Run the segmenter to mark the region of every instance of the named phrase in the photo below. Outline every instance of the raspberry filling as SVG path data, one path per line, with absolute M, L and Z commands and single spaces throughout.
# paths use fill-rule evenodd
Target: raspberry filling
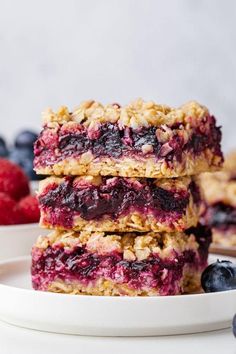
M 199 224 L 195 227 L 192 227 L 186 230 L 185 233 L 190 236 L 192 233 L 195 237 L 197 242 L 198 242 L 199 246 L 198 253 L 199 251 L 200 258 L 203 263 L 207 261 L 208 255 L 208 251 L 210 244 L 212 241 L 212 233 L 211 229 L 207 226 L 200 223 L 197 223 Z
M 184 189 L 174 190 L 167 190 L 160 187 L 156 186 L 153 179 L 146 179 L 134 180 L 127 178 L 116 177 L 112 178 L 106 177 L 102 177 L 102 183 L 97 186 L 89 184 L 76 184 L 73 177 L 66 177 L 62 183 L 58 185 L 54 183 L 47 186 L 45 190 L 39 196 L 39 202 L 41 209 L 50 217 L 50 224 L 57 225 L 67 228 L 72 226 L 74 216 L 79 216 L 86 220 L 99 220 L 105 215 L 115 220 L 121 216 L 125 215 L 131 212 L 137 211 L 143 214 L 147 213 L 152 214 L 157 220 L 168 222 L 170 225 L 183 215 L 189 202 L 191 192 L 195 203 L 199 203 L 200 199 L 200 195 L 197 185 L 192 181 L 189 186 L 189 191 Z
M 212 227 L 223 230 L 227 230 L 229 228 L 235 228 L 236 230 L 236 210 L 233 206 L 227 205 L 221 202 L 220 202 L 208 207 L 206 213 L 203 218 L 204 218 L 206 224 Z
M 191 134 L 187 142 L 183 136 L 183 125 L 177 123 L 171 126 L 164 125 L 159 127 L 142 127 L 135 129 L 128 127 L 119 127 L 117 123 L 103 123 L 95 129 L 88 128 L 81 124 L 74 125 L 70 127 L 61 127 L 53 130 L 46 127 L 41 133 L 35 144 L 35 167 L 40 166 L 45 166 L 59 162 L 69 157 L 78 158 L 84 153 L 90 151 L 95 158 L 104 157 L 116 158 L 129 157 L 141 158 L 145 156 L 154 156 L 158 159 L 163 158 L 167 161 L 171 162 L 174 158 L 181 163 L 183 152 L 191 151 L 195 155 L 200 155 L 205 149 L 210 149 L 217 155 L 223 158 L 220 145 L 221 137 L 221 128 L 216 126 L 216 119 L 212 116 L 206 116 L 204 120 L 197 125 L 193 124 L 191 128 Z M 164 143 L 158 136 L 163 133 L 169 137 Z
M 210 240 L 209 233 L 205 236 L 201 235 L 202 242 L 199 243 L 199 248 L 197 254 L 193 249 L 186 250 L 179 254 L 173 249 L 172 253 L 167 258 L 162 258 L 157 254 L 151 254 L 148 259 L 140 261 L 128 261 L 123 259 L 122 253 L 117 252 L 101 255 L 94 253 L 88 252 L 84 246 L 76 246 L 72 249 L 66 249 L 59 246 L 55 247 L 51 246 L 45 250 L 33 249 L 32 256 L 32 283 L 35 290 L 47 290 L 48 285 L 54 281 L 59 280 L 66 282 L 78 282 L 84 286 L 91 285 L 96 286 L 96 282 L 100 279 L 110 280 L 119 284 L 127 284 L 129 288 L 138 289 L 147 289 L 158 288 L 161 295 L 172 295 L 181 292 L 181 287 L 180 282 L 183 275 L 184 266 L 188 266 L 197 271 L 201 270 L 206 266 L 208 250 Z

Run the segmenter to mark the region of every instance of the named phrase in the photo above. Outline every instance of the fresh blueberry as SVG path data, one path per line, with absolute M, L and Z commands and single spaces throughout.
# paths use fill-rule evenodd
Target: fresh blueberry
M 21 163 L 21 167 L 22 167 L 29 178 L 31 180 L 36 180 L 37 178 L 37 176 L 33 169 L 33 160 L 29 155 L 29 157 L 24 159 Z
M 232 326 L 234 336 L 236 337 L 236 314 L 235 314 L 233 319 Z
M 25 131 L 21 131 L 23 132 L 19 133 L 15 140 L 15 147 L 20 148 L 26 148 L 33 149 L 33 145 L 38 136 L 35 132 L 32 132 L 27 130 Z
M 33 151 L 27 148 L 17 148 L 15 147 L 10 151 L 9 158 L 11 161 L 17 164 L 21 167 L 22 167 L 25 172 L 28 176 L 30 180 L 36 180 L 40 179 L 40 177 L 36 175 L 36 174 L 33 169 L 33 160 L 34 158 Z
M 225 260 L 219 261 L 218 259 L 218 261 L 210 265 L 206 268 L 202 274 L 201 281 L 202 287 L 206 293 L 213 292 L 224 291 L 229 290 L 236 289 L 236 265 L 229 261 Z
M 28 149 L 23 148 L 19 148 L 13 147 L 10 151 L 9 155 L 9 159 L 13 162 L 21 166 L 24 164 L 25 160 L 32 160 L 33 158 L 33 153 Z
M 8 152 L 5 141 L 1 136 L 0 139 L 0 157 L 7 157 L 8 153 Z

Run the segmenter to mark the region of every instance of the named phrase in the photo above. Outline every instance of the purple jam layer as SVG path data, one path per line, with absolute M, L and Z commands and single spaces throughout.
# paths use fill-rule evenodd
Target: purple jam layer
M 39 195 L 39 202 L 40 206 L 45 213 L 50 215 L 50 224 L 55 225 L 60 225 L 67 228 L 73 226 L 73 219 L 75 215 L 79 216 L 86 220 L 98 220 L 107 215 L 114 220 L 131 212 L 137 211 L 143 214 L 147 213 L 152 215 L 157 219 L 161 221 L 169 221 L 170 224 L 179 219 L 184 214 L 189 201 L 191 192 L 194 201 L 197 205 L 200 200 L 200 194 L 197 185 L 192 181 L 189 186 L 189 191 L 185 190 L 173 190 L 169 191 L 155 185 L 153 179 L 143 179 L 139 181 L 133 181 L 128 178 L 114 177 L 116 178 L 103 177 L 100 186 L 90 185 L 83 186 L 74 184 L 74 177 L 66 177 L 60 185 L 54 184 L 49 185 L 43 193 Z
M 204 216 L 205 223 L 210 226 L 219 229 L 225 230 L 232 227 L 236 227 L 236 208 L 234 208 L 234 207 L 220 202 L 208 207 L 205 215 Z
M 210 245 L 212 241 L 212 233 L 211 228 L 205 225 L 198 223 L 198 225 L 196 227 L 192 227 L 186 230 L 185 231 L 186 234 L 190 236 L 192 234 L 194 235 L 196 240 L 199 245 L 199 247 L 198 251 L 201 261 L 203 264 L 207 261 L 208 255 L 208 250 Z
M 174 295 L 176 292 L 176 285 L 179 285 L 180 292 L 180 281 L 183 275 L 183 269 L 186 264 L 197 271 L 201 271 L 207 264 L 208 249 L 211 237 L 209 231 L 201 233 L 199 228 L 198 232 L 202 234 L 195 237 L 200 240 L 198 253 L 192 250 L 186 250 L 182 254 L 178 254 L 173 250 L 172 257 L 168 258 L 162 259 L 156 254 L 150 255 L 148 259 L 141 261 L 128 261 L 123 259 L 122 253 L 113 252 L 107 255 L 99 255 L 88 252 L 85 247 L 77 246 L 70 250 L 59 247 L 49 247 L 44 251 L 34 248 L 32 254 L 32 281 L 34 289 L 39 290 L 47 290 L 48 285 L 54 281 L 59 280 L 67 282 L 78 282 L 84 286 L 94 284 L 96 287 L 96 281 L 100 279 L 110 280 L 115 283 L 126 284 L 129 288 L 138 289 L 146 288 L 155 289 L 160 289 L 160 295 Z
M 149 260 L 132 262 L 122 260 L 122 254 L 114 254 L 107 256 L 99 256 L 95 254 L 87 253 L 86 250 L 80 247 L 75 248 L 70 254 L 66 253 L 64 249 L 54 249 L 49 247 L 40 258 L 37 262 L 33 261 L 32 268 L 32 280 L 34 289 L 39 290 L 47 290 L 47 286 L 55 280 L 59 280 L 67 282 L 79 282 L 85 286 L 92 282 L 96 287 L 96 280 L 103 279 L 114 281 L 114 283 L 125 284 L 130 288 L 136 289 L 149 288 L 159 288 L 163 295 L 174 295 L 176 292 L 176 282 L 180 281 L 182 277 L 184 264 L 194 265 L 196 258 L 195 252 L 189 250 L 180 255 L 176 255 L 176 261 L 165 259 L 160 259 L 158 256 L 152 255 Z M 168 273 L 164 280 L 162 280 L 164 272 L 167 268 Z
M 204 150 L 209 149 L 215 154 L 223 158 L 220 145 L 221 139 L 221 128 L 216 126 L 216 119 L 212 116 L 208 116 L 196 127 L 192 127 L 192 134 L 188 142 L 185 142 L 182 135 L 183 132 L 181 124 L 176 124 L 172 126 L 168 127 L 172 132 L 171 138 L 163 144 L 157 139 L 157 127 L 143 127 L 136 129 L 128 128 L 121 128 L 115 123 L 103 123 L 94 131 L 88 130 L 84 125 L 79 124 L 75 127 L 66 130 L 61 127 L 56 131 L 46 127 L 41 133 L 35 144 L 35 167 L 53 164 L 61 161 L 69 157 L 77 158 L 89 150 L 95 158 L 104 157 L 116 158 L 138 156 L 142 157 L 154 154 L 157 159 L 163 158 L 167 161 L 173 161 L 174 158 L 181 163 L 183 152 L 189 151 L 194 155 L 200 155 Z M 144 154 L 142 150 L 142 146 L 147 144 L 152 145 L 153 151 Z

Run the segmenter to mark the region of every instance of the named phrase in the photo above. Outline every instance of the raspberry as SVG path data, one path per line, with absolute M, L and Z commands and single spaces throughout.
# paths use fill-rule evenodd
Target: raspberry
M 0 159 L 0 192 L 2 192 L 7 194 L 12 198 L 18 201 L 20 199 L 25 196 L 29 194 L 29 182 L 27 177 L 21 168 L 15 164 L 5 159 L 1 158 Z
M 27 223 L 33 223 L 38 222 L 40 217 L 40 214 L 37 197 L 35 196 L 28 195 L 28 196 L 22 199 L 21 200 L 18 205 L 19 205 L 21 212 L 24 218 L 24 222 Z
M 11 198 L 11 197 L 4 193 L 0 192 L 0 225 L 7 225 L 20 224 L 24 222 L 24 219 L 20 209 L 16 201 Z

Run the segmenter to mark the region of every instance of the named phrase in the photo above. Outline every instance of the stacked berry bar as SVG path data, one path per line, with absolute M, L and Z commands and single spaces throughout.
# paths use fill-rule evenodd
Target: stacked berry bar
M 52 230 L 47 237 L 39 237 L 32 251 L 32 281 L 35 289 L 56 292 L 97 295 L 128 295 L 132 296 L 173 295 L 195 291 L 200 287 L 200 276 L 207 263 L 208 249 L 211 239 L 211 231 L 198 223 L 201 204 L 201 193 L 196 175 L 201 172 L 216 171 L 221 167 L 223 160 L 220 144 L 221 140 L 220 128 L 216 126 L 216 121 L 206 108 L 195 102 L 191 102 L 176 109 L 154 103 L 138 100 L 127 106 L 121 107 L 117 104 L 104 106 L 94 101 L 86 101 L 71 113 L 65 106 L 55 113 L 51 109 L 44 113 L 44 127 L 35 145 L 35 169 L 38 174 L 52 175 L 40 183 L 38 195 L 41 213 L 41 225 Z
M 199 205 L 201 199 L 199 189 L 197 183 L 189 177 L 181 177 L 178 179 L 155 179 L 102 176 L 82 176 L 76 177 L 68 176 L 66 177 L 49 177 L 40 184 L 39 193 L 39 198 L 41 209 L 41 224 L 48 228 L 66 229 L 93 231 L 120 232 L 135 231 L 142 232 L 151 231 L 160 232 L 165 231 L 169 232 L 178 231 L 182 231 L 197 224 Z
M 236 152 L 231 152 L 226 158 L 223 170 L 215 173 L 203 173 L 200 178 L 201 185 L 204 193 L 205 201 L 205 207 L 202 216 L 202 222 L 212 228 L 212 232 L 213 244 L 228 247 L 236 247 Z

